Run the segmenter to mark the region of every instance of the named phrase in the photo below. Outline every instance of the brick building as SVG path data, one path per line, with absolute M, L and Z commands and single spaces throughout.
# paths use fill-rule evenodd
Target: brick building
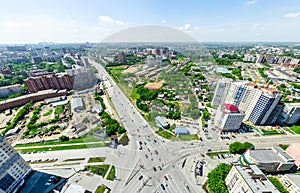
M 73 89 L 74 78 L 70 75 L 66 74 L 52 74 L 54 75 L 50 75 L 35 77 L 31 77 L 24 80 L 25 83 L 30 93 L 35 93 L 42 90 L 53 89 L 65 89 L 69 90 Z

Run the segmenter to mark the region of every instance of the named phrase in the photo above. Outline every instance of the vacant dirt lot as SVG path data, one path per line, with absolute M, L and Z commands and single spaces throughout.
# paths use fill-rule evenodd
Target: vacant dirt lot
M 163 81 L 155 82 L 151 82 L 146 84 L 145 87 L 146 88 L 150 89 L 151 90 L 155 90 L 159 89 L 164 85 L 162 84 L 166 81 L 161 80 Z

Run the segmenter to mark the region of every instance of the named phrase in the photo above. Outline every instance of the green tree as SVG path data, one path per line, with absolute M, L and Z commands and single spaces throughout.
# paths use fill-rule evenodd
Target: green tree
M 226 188 L 225 180 L 232 166 L 231 164 L 221 163 L 218 166 L 209 173 L 208 174 L 208 186 L 211 193 L 228 193 L 227 186 Z
M 65 141 L 69 141 L 69 137 L 64 135 L 63 135 L 59 137 L 59 141 L 64 142 Z

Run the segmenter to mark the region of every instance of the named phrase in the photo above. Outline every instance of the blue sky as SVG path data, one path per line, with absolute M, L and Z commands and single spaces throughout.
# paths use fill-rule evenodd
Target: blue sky
M 172 27 L 185 32 L 203 42 L 214 41 L 218 42 L 223 41 L 300 41 L 300 1 L 296 0 L 188 0 L 181 1 L 167 0 L 148 0 L 144 1 L 138 0 L 55 0 L 0 0 L 0 43 L 35 43 L 43 41 L 52 42 L 99 42 L 106 37 L 113 33 L 123 29 L 147 24 L 162 25 Z

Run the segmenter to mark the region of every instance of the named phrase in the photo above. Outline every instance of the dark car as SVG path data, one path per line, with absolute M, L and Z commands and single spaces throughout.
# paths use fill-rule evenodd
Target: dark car
M 153 170 L 156 171 L 156 169 L 153 165 Z
M 161 184 L 162 189 L 165 190 L 165 188 L 163 184 Z
M 143 175 L 142 175 L 137 179 L 141 180 L 143 177 Z

